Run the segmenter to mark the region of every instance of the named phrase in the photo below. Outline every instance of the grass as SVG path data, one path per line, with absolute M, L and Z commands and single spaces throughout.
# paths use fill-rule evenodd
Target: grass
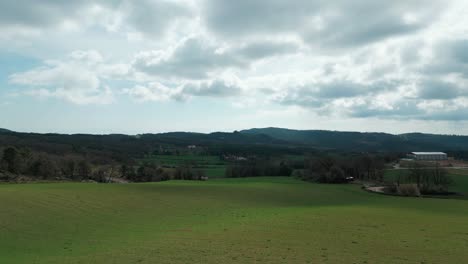
M 0 185 L 0 263 L 257 263 L 462 263 L 468 259 L 468 200 L 406 198 L 378 195 L 361 191 L 357 185 L 322 185 L 300 182 L 290 178 L 221 179 L 199 182 L 173 181 L 160 183 L 116 185 L 69 183 L 44 184 Z
M 226 162 L 221 160 L 218 156 L 200 155 L 150 155 L 141 160 L 141 162 L 156 162 L 162 165 L 171 166 L 175 166 L 189 164 L 197 167 L 204 170 L 206 174 L 209 178 L 224 178 L 226 169 Z
M 451 189 L 456 192 L 463 193 L 468 200 L 468 170 L 464 169 L 449 169 L 449 174 L 451 177 L 453 181 L 452 187 Z

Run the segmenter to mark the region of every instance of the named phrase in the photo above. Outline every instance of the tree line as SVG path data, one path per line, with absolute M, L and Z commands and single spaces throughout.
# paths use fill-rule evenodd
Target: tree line
M 33 180 L 62 180 L 83 181 L 112 182 L 118 179 L 135 182 L 145 182 L 162 181 L 171 179 L 192 180 L 197 180 L 204 179 L 206 176 L 203 170 L 196 168 L 190 164 L 184 164 L 170 169 L 164 168 L 158 164 L 146 162 L 142 164 L 138 164 L 132 161 L 120 162 L 110 159 L 102 159 L 94 156 L 70 154 L 68 155 L 55 155 L 48 153 L 31 151 L 30 149 L 26 148 L 7 147 L 0 151 L 0 180 L 7 181 L 12 181 L 22 178 Z
M 305 169 L 298 171 L 296 171 L 294 176 L 296 176 L 304 180 L 317 182 L 320 183 L 344 183 L 351 180 L 382 181 L 384 173 L 385 157 L 368 154 L 361 154 L 363 155 L 345 156 L 335 156 L 327 155 L 323 156 L 311 157 L 305 160 Z
M 413 162 L 407 172 L 403 174 L 401 170 L 395 180 L 395 190 L 397 193 L 401 186 L 409 184 L 413 184 L 415 186 L 416 192 L 420 192 L 422 194 L 441 194 L 449 192 L 449 186 L 453 181 L 449 175 L 447 170 L 441 167 L 436 163 L 433 165 L 429 165 L 417 162 Z
M 231 178 L 255 177 L 264 176 L 290 176 L 293 170 L 291 164 L 286 161 L 253 159 L 245 161 L 236 162 L 227 166 L 226 169 L 225 176 Z

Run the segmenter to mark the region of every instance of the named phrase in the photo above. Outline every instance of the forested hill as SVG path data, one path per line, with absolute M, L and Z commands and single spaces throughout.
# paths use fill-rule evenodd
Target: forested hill
M 437 135 L 416 133 L 396 135 L 384 133 L 368 133 L 313 130 L 296 130 L 277 128 L 261 128 L 229 133 L 223 132 L 218 132 L 206 134 L 202 133 L 177 132 L 154 134 L 144 134 L 135 136 L 114 134 L 110 135 L 96 135 L 76 134 L 72 135 L 56 134 L 21 133 L 0 128 L 0 148 L 7 146 L 26 147 L 36 150 L 59 154 L 74 152 L 103 152 L 134 157 L 163 148 L 185 148 L 189 145 L 201 146 L 212 154 L 216 154 L 236 152 L 245 153 L 267 153 L 308 152 L 318 150 L 332 150 L 348 152 L 396 152 L 400 153 L 414 151 L 448 151 L 452 152 L 461 151 L 468 152 L 468 136 Z
M 244 134 L 255 135 L 263 135 L 297 144 L 301 144 L 314 147 L 320 149 L 334 149 L 348 151 L 394 151 L 398 152 L 421 151 L 468 151 L 468 136 L 444 135 L 440 135 L 417 133 L 413 133 L 396 135 L 384 133 L 372 133 L 350 132 L 315 130 L 297 130 L 269 127 L 271 128 L 258 128 L 240 131 Z
M 150 153 L 168 152 L 173 152 L 178 149 L 187 149 L 188 146 L 195 145 L 201 149 L 207 154 L 218 155 L 226 153 L 259 154 L 286 154 L 293 153 L 298 154 L 304 152 L 303 146 L 277 139 L 271 137 L 263 134 L 255 135 L 244 134 L 237 132 L 230 133 L 218 132 L 208 134 L 183 132 L 177 132 L 154 134 L 129 135 L 115 134 L 103 135 L 81 134 L 60 134 L 50 133 L 46 134 L 13 132 L 8 130 L 0 130 L 0 149 L 10 146 L 20 148 L 26 148 L 36 151 L 59 155 L 77 154 L 82 155 L 89 155 L 103 157 L 111 157 L 114 159 L 137 158 Z

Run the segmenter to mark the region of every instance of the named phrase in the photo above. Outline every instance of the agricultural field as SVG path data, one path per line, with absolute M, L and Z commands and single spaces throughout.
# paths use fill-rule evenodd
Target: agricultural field
M 173 181 L 156 183 L 124 184 L 57 183 L 45 184 L 0 184 L 0 263 L 287 263 L 464 263 L 468 257 L 468 201 L 464 200 L 398 197 L 374 194 L 362 191 L 358 185 L 326 185 L 307 183 L 284 177 L 267 178 L 217 179 L 204 182 L 188 181 Z
M 144 161 L 154 161 L 158 162 L 162 164 L 171 165 L 183 165 L 189 163 L 189 164 L 204 165 L 221 165 L 225 164 L 218 156 L 202 155 L 149 155 L 142 160 Z
M 226 162 L 222 160 L 217 156 L 199 155 L 149 155 L 140 161 L 142 162 L 155 162 L 162 165 L 167 166 L 173 166 L 186 165 L 188 164 L 194 166 L 203 170 L 209 178 L 221 178 L 225 177 L 226 166 Z

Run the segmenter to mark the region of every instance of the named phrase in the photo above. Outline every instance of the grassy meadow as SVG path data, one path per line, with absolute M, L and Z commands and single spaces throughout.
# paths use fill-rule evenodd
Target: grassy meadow
M 33 184 L 0 184 L 0 263 L 287 263 L 464 263 L 468 258 L 468 201 L 464 200 L 396 197 L 367 193 L 355 185 L 323 185 L 300 182 L 291 178 L 218 179 L 205 182 L 183 181 L 137 184 L 95 184 L 73 183 Z

